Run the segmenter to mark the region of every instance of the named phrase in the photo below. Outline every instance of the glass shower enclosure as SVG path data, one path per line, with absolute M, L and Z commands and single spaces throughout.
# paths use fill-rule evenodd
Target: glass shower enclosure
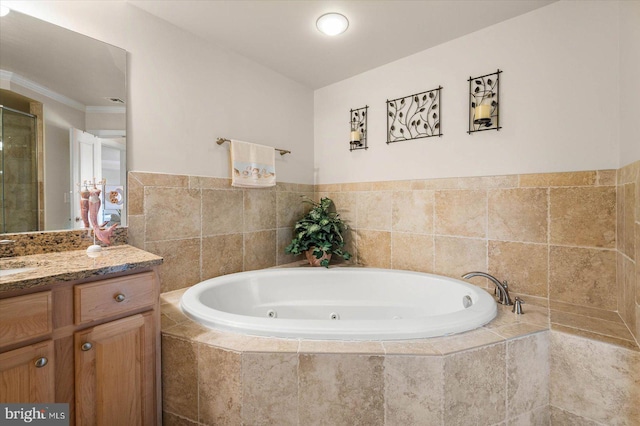
M 0 105 L 0 233 L 29 232 L 38 230 L 39 218 L 38 198 L 39 194 L 38 185 L 37 121 L 36 116 Z

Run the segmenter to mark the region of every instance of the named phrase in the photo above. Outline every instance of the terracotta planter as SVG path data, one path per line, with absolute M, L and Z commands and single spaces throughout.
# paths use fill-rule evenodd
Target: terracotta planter
M 306 257 L 308 261 L 311 266 L 321 266 L 321 264 L 320 264 L 322 260 L 326 259 L 330 260 L 332 255 L 331 253 L 327 253 L 325 252 L 323 256 L 319 259 L 314 256 L 313 253 L 313 248 L 304 252 Z

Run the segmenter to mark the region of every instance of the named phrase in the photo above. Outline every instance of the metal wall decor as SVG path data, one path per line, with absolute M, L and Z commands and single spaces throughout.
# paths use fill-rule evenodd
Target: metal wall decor
M 502 71 L 498 69 L 497 72 L 478 77 L 469 77 L 469 84 L 470 107 L 469 122 L 469 134 L 480 131 L 491 130 L 498 130 L 501 128 L 499 120 L 499 78 Z
M 392 100 L 387 100 L 387 144 L 409 140 L 437 136 L 442 136 L 441 127 L 441 116 L 440 112 L 441 102 L 441 86 L 436 89 L 431 90 L 400 98 Z
M 368 106 L 350 110 L 350 151 L 362 149 L 368 149 L 367 142 L 367 120 Z

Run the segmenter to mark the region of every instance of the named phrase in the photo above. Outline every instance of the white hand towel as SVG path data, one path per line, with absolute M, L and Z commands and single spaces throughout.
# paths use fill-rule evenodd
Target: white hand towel
M 231 148 L 232 186 L 237 187 L 270 187 L 276 185 L 275 162 L 275 151 L 273 147 L 256 144 L 234 140 L 231 140 Z

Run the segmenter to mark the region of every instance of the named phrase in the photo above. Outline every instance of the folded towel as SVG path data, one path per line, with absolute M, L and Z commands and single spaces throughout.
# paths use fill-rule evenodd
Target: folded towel
M 273 147 L 233 140 L 232 139 L 231 146 L 232 186 L 237 187 L 270 187 L 276 185 L 275 162 L 275 151 Z

